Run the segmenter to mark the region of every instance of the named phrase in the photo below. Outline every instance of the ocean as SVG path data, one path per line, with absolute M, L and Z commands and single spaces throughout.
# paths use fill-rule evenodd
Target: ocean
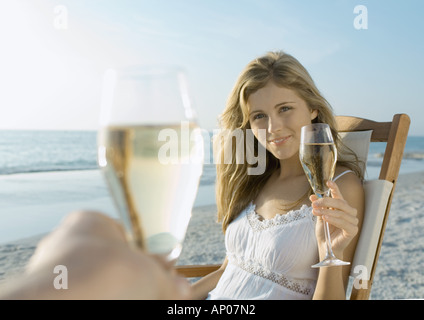
M 6 175 L 24 173 L 62 171 L 91 170 L 98 169 L 97 162 L 97 133 L 93 131 L 0 131 L 0 175 Z M 424 137 L 412 136 L 408 137 L 400 173 L 407 173 L 424 171 Z M 371 179 L 376 178 L 376 170 L 383 160 L 381 156 L 385 146 L 385 143 L 371 143 L 367 165 L 367 178 Z M 203 174 L 199 185 L 209 185 L 215 182 L 215 168 L 212 160 L 204 165 Z
M 98 169 L 97 160 L 97 132 L 92 131 L 17 131 L 9 130 L 11 131 L 0 131 L 0 175 L 6 175 L 22 173 L 61 171 L 92 170 Z M 214 183 L 215 169 L 213 165 L 205 164 L 200 184 L 207 185 Z

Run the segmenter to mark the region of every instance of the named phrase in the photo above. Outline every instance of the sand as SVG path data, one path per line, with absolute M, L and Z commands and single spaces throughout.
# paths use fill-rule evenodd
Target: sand
M 424 274 L 423 270 L 424 264 L 424 173 L 411 173 L 399 177 L 385 234 L 371 293 L 371 299 L 424 299 Z
M 390 215 L 371 293 L 371 299 L 424 299 L 424 273 L 422 269 L 424 265 L 424 172 L 422 173 L 403 174 L 399 178 Z M 216 208 L 214 204 L 195 206 L 181 256 L 177 264 L 206 264 L 222 262 L 225 256 L 224 238 L 220 226 L 216 221 Z M 42 235 L 36 235 L 31 237 L 0 244 L 0 284 L 5 278 L 17 275 L 22 271 Z

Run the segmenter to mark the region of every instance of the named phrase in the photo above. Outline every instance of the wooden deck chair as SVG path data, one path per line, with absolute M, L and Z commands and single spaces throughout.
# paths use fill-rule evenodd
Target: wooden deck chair
M 391 122 L 377 122 L 361 118 L 346 116 L 340 116 L 336 117 L 339 132 L 344 143 L 356 153 L 361 160 L 367 159 L 370 142 L 387 142 L 378 179 L 364 181 L 364 189 L 366 194 L 364 219 L 351 269 L 351 285 L 348 289 L 347 297 L 353 300 L 364 300 L 369 298 L 375 272 L 393 196 L 407 138 L 410 122 L 410 118 L 405 114 L 395 114 Z M 218 269 L 221 265 L 192 265 L 190 266 L 177 266 L 178 272 L 186 277 L 202 277 Z

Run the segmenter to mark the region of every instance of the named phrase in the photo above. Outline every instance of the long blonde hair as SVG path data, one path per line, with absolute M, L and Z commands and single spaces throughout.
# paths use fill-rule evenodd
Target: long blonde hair
M 228 99 L 226 107 L 220 117 L 220 128 L 230 132 L 237 130 L 242 132 L 246 137 L 246 132 L 250 127 L 247 103 L 249 96 L 266 85 L 269 81 L 273 81 L 276 85 L 293 90 L 305 101 L 310 110 L 318 110 L 318 116 L 312 122 L 326 123 L 330 126 L 337 147 L 341 147 L 341 141 L 338 135 L 335 118 L 331 107 L 327 100 L 322 96 L 308 72 L 294 57 L 281 51 L 276 52 L 270 52 L 265 55 L 250 62 L 240 74 Z M 246 161 L 233 161 L 227 164 L 220 160 L 217 165 L 217 172 L 216 195 L 218 214 L 218 220 L 222 222 L 224 233 L 228 226 L 249 203 L 254 200 L 269 178 L 280 166 L 279 160 L 266 150 L 266 171 L 260 175 L 247 175 L 247 169 L 253 166 Z M 341 161 L 337 162 L 352 169 L 361 178 L 361 171 L 357 162 L 345 162 Z M 220 138 L 215 143 L 215 150 L 225 149 L 229 141 L 222 143 Z M 236 156 L 236 144 L 230 143 L 233 160 Z M 260 146 L 255 138 L 255 153 Z M 234 139 L 232 135 L 227 139 Z

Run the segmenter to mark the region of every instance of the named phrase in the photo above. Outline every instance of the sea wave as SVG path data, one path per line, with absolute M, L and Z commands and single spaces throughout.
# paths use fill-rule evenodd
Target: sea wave
M 99 168 L 96 162 L 82 160 L 77 162 L 69 162 L 47 163 L 35 163 L 30 166 L 6 166 L 0 167 L 0 175 L 7 175 L 29 173 L 37 173 L 54 172 L 71 171 L 94 170 L 100 169 Z M 203 173 L 200 179 L 200 185 L 211 185 L 215 183 L 216 171 L 214 165 L 205 164 L 203 169 Z
M 403 155 L 403 159 L 421 160 L 424 160 L 424 153 L 422 152 L 405 152 Z M 384 154 L 385 153 L 376 153 L 375 152 L 374 157 L 379 158 L 383 158 Z
M 369 160 L 368 162 L 367 160 L 367 167 L 381 167 L 382 163 L 382 161 Z
M 32 163 L 29 165 L 5 165 L 0 167 L 0 175 L 6 175 L 24 173 L 50 172 L 55 171 L 68 171 L 89 170 L 93 170 L 98 168 L 97 163 L 94 161 L 81 160 L 81 161 L 70 162 L 66 161 L 56 162 L 48 162 Z

